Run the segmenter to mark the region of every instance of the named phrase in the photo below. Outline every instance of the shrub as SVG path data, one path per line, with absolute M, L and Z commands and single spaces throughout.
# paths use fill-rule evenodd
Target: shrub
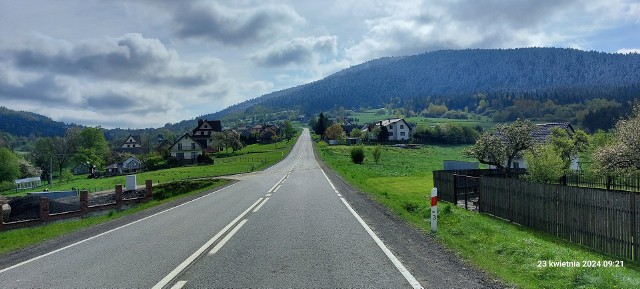
M 527 164 L 527 179 L 534 182 L 549 183 L 556 183 L 561 176 L 565 174 L 564 162 L 558 153 L 549 145 L 542 145 L 529 150 L 524 153 L 525 160 Z
M 364 160 L 365 156 L 365 154 L 363 148 L 360 146 L 355 146 L 351 148 L 350 153 L 351 158 L 354 164 L 362 164 Z
M 381 147 L 382 146 L 378 145 L 374 147 L 372 154 L 373 154 L 374 162 L 377 164 L 379 162 L 381 155 Z

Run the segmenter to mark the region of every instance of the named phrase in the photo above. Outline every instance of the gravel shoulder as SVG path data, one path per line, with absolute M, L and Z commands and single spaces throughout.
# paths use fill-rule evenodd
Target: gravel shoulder
M 322 168 L 346 200 L 413 275 L 426 288 L 507 288 L 500 281 L 490 277 L 487 273 L 480 271 L 464 261 L 453 252 L 446 249 L 430 235 L 406 223 L 382 205 L 373 200 L 365 193 L 358 190 L 347 183 L 321 160 L 314 149 L 315 156 Z

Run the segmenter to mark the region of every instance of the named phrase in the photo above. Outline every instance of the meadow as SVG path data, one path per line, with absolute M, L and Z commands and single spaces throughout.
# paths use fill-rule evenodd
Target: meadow
M 428 125 L 426 126 L 437 125 L 442 125 L 452 123 L 470 126 L 472 127 L 479 126 L 486 130 L 494 127 L 496 123 L 491 120 L 493 119 L 483 116 L 478 117 L 481 119 L 457 119 L 435 118 L 426 118 L 421 116 L 411 117 L 399 116 L 410 123 Z M 388 114 L 380 115 L 376 114 L 377 110 L 368 110 L 363 112 L 353 112 L 349 117 L 357 119 L 359 124 L 373 123 L 380 120 L 396 118 L 396 116 Z
M 555 237 L 486 215 L 467 211 L 442 201 L 438 207 L 438 231 L 435 238 L 465 260 L 511 286 L 522 288 L 640 288 L 640 276 L 639 267 L 624 259 L 624 267 L 550 267 L 550 262 L 565 262 L 602 261 L 618 261 L 613 257 L 609 257 L 580 246 L 566 242 Z M 464 146 L 427 146 L 416 150 L 388 147 L 383 147 L 381 161 L 377 164 L 373 162 L 371 145 L 365 147 L 366 158 L 362 165 L 352 164 L 349 154 L 349 146 L 327 146 L 323 141 L 317 145 L 318 153 L 323 161 L 336 171 L 348 182 L 371 196 L 407 222 L 426 232 L 430 231 L 430 210 L 429 195 L 433 185 L 432 170 L 442 169 L 444 160 L 466 160 L 461 153 Z
M 228 152 L 223 152 L 211 155 L 214 157 L 214 164 L 208 165 L 195 165 L 178 167 L 153 171 L 148 171 L 136 173 L 138 185 L 143 185 L 145 180 L 152 180 L 154 184 L 163 183 L 187 179 L 222 176 L 261 170 L 278 162 L 286 156 L 295 143 L 296 137 L 289 142 L 281 141 L 276 144 L 255 144 L 247 146 L 240 150 L 234 153 Z M 43 187 L 31 190 L 17 191 L 9 191 L 3 192 L 3 195 L 11 197 L 25 195 L 29 192 L 37 191 L 41 191 L 47 188 L 51 191 L 63 191 L 75 189 L 85 189 L 93 192 L 109 190 L 113 190 L 116 184 L 126 184 L 126 176 L 103 177 L 96 179 L 88 179 L 86 175 L 80 175 L 66 181 L 54 179 L 54 186 L 47 186 L 43 180 Z

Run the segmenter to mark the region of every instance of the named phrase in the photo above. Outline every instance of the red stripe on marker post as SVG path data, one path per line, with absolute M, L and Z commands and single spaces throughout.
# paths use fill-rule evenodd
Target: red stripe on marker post
M 437 188 L 433 188 L 431 194 L 431 229 L 433 233 L 436 233 L 437 225 Z

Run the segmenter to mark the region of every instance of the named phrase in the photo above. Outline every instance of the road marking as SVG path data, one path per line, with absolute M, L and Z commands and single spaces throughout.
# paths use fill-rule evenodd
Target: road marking
M 343 197 L 339 197 L 343 203 L 375 242 L 400 272 L 410 284 L 414 289 L 423 288 L 420 284 L 415 278 L 388 248 L 382 241 L 363 220 L 357 213 L 348 203 Z M 332 182 L 328 177 L 322 168 L 321 170 L 327 180 L 337 193 L 338 192 Z
M 266 197 L 271 197 L 272 195 L 273 194 L 269 193 L 264 196 Z
M 207 194 L 187 202 L 171 208 L 165 210 L 152 215 L 130 223 L 124 225 L 110 230 L 86 239 L 77 242 L 42 255 L 33 258 L 22 262 L 7 268 L 0 270 L 0 274 L 10 270 L 24 265 L 59 252 L 100 237 L 121 229 L 135 224 L 164 213 L 173 210 L 211 195 L 236 185 L 237 183 L 226 187 Z
M 254 208 L 257 204 L 263 200 L 261 197 L 257 201 L 232 221 L 212 238 L 208 241 L 201 247 L 178 266 L 154 286 L 151 288 L 156 289 L 164 288 L 168 284 L 184 270 L 192 263 L 197 259 L 218 239 L 230 229 L 241 219 Z
M 247 221 L 247 219 L 244 219 L 228 234 L 207 254 L 209 255 L 213 255 L 219 251 L 233 236 Z
M 285 176 L 282 177 L 284 178 L 282 178 L 275 184 L 274 185 L 268 192 L 272 192 L 287 176 L 286 174 Z
M 272 193 L 275 193 L 281 188 L 282 184 L 279 185 L 274 189 Z
M 420 284 L 410 272 L 404 266 L 377 236 L 371 229 L 362 219 L 352 207 L 347 203 L 345 199 L 341 197 L 340 199 L 349 210 L 352 214 L 364 228 L 367 232 L 374 240 L 377 244 L 410 284 L 414 288 L 423 288 Z
M 254 212 L 254 213 L 258 211 L 269 199 L 269 198 L 268 196 L 265 200 L 256 207 L 255 208 L 252 212 Z
M 180 281 L 178 282 L 171 287 L 171 289 L 180 289 L 184 287 L 187 282 L 188 281 Z

